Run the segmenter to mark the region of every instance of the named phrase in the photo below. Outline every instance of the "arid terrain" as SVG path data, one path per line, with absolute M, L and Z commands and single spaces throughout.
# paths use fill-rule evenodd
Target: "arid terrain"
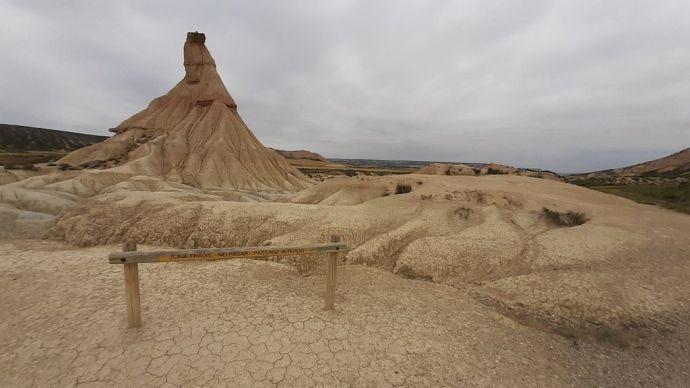
M 304 151 L 275 151 L 264 146 L 240 117 L 237 105 L 220 78 L 203 33 L 190 32 L 183 46 L 185 77 L 168 92 L 111 130 L 113 137 L 71 152 L 54 163 L 43 163 L 30 170 L 0 170 L 0 283 L 5 291 L 0 299 L 0 386 L 468 386 L 686 386 L 690 384 L 690 216 L 567 183 L 555 173 L 494 164 L 470 165 L 433 164 L 403 175 L 352 168 Z M 122 266 L 108 264 L 107 253 L 120 250 L 122 241 L 136 241 L 140 250 L 291 245 L 325 242 L 335 234 L 351 248 L 340 262 L 335 311 L 323 311 L 323 256 L 282 256 L 263 261 L 236 260 L 139 265 L 144 326 L 127 329 Z M 309 165 L 325 172 L 304 173 Z
M 1 299 L 0 382 L 2 386 L 335 386 L 620 386 L 643 385 L 685 386 L 688 381 L 688 321 L 678 321 L 672 331 L 651 335 L 643 344 L 627 347 L 561 336 L 516 321 L 477 300 L 468 289 L 399 277 L 388 271 L 361 266 L 343 266 L 340 270 L 336 312 L 322 311 L 322 276 L 301 277 L 292 267 L 268 262 L 236 261 L 140 265 L 144 327 L 134 330 L 125 327 L 121 266 L 107 265 L 106 253 L 120 249 L 116 244 L 83 249 L 52 242 L 18 241 L 1 243 L 0 281 L 5 291 Z
M 687 382 L 689 279 L 690 217 L 560 182 L 535 178 L 501 175 L 475 177 L 406 175 L 412 192 L 394 195 L 400 176 L 335 178 L 293 195 L 289 202 L 238 202 L 224 199 L 220 194 L 180 187 L 141 177 L 114 177 L 104 170 L 49 184 L 55 189 L 29 189 L 14 202 L 19 208 L 55 205 L 44 214 L 20 209 L 9 233 L 37 231 L 74 245 L 16 239 L 3 245 L 4 284 L 11 290 L 3 299 L 5 366 L 4 370 L 27 371 L 44 365 L 34 381 L 38 386 L 83 381 L 158 383 L 256 381 L 267 383 L 343 385 L 444 385 L 514 383 L 518 385 L 617 385 L 625 382 L 682 386 Z M 138 331 L 125 328 L 121 267 L 107 264 L 106 253 L 120 248 L 112 243 L 127 239 L 163 247 L 209 247 L 324 242 L 330 234 L 339 234 L 352 248 L 341 268 L 335 313 L 322 312 L 323 280 L 320 257 L 276 259 L 278 264 L 250 262 L 189 263 L 141 266 L 145 325 Z M 580 226 L 557 226 L 545 218 L 542 208 L 583 212 L 589 220 Z M 344 331 L 336 343 L 325 328 L 332 326 Z M 18 184 L 1 185 L 4 202 Z M 47 175 L 17 183 L 37 186 Z M 58 194 L 86 187 L 91 193 Z M 322 346 L 346 346 L 344 354 Z M 4 376 L 11 383 L 28 373 Z

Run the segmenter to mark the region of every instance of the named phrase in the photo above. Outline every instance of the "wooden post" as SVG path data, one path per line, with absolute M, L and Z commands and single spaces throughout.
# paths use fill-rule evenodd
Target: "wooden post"
M 337 263 L 340 253 L 336 252 L 328 254 L 327 260 L 326 277 L 325 306 L 325 310 L 334 310 L 335 296 L 336 285 L 337 277 Z M 340 242 L 340 237 L 335 235 L 331 237 L 331 242 L 334 243 Z
M 132 328 L 141 327 L 140 296 L 139 286 L 138 263 L 132 263 L 130 264 L 124 264 L 124 274 L 125 282 L 127 315 L 128 323 L 128 327 Z M 131 241 L 125 241 L 123 244 L 123 251 L 128 252 L 137 250 L 137 246 L 135 242 Z

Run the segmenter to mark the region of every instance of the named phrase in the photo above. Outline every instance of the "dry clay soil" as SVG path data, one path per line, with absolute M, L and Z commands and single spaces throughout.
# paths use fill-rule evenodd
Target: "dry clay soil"
M 574 340 L 517 323 L 475 300 L 467 291 L 431 282 L 405 279 L 384 270 L 359 266 L 340 266 L 336 311 L 323 311 L 323 276 L 300 276 L 294 268 L 273 262 L 235 261 L 140 265 L 144 325 L 139 329 L 126 329 L 122 266 L 107 264 L 106 253 L 120 249 L 117 245 L 78 249 L 61 243 L 23 240 L 0 244 L 0 282 L 4 291 L 0 300 L 0 386 L 307 386 L 573 386 L 688 385 L 687 325 L 678 327 L 676 332 L 648 342 L 645 346 L 623 348 L 595 342 Z
M 325 181 L 280 202 L 238 202 L 260 196 L 197 189 L 155 178 L 105 172 L 65 172 L 36 177 L 0 186 L 1 234 L 14 237 L 0 244 L 0 350 L 0 386 L 130 385 L 159 386 L 249 385 L 322 386 L 452 386 L 475 385 L 566 386 L 689 385 L 690 313 L 690 217 L 560 182 L 514 176 L 461 177 L 410 175 L 403 177 L 358 177 Z M 142 245 L 185 248 L 223 246 L 297 244 L 323 241 L 337 233 L 352 249 L 341 267 L 335 312 L 322 311 L 324 280 L 319 257 L 287 258 L 280 263 L 243 261 L 141 265 L 144 328 L 125 329 L 122 267 L 106 264 L 106 252 L 119 250 L 118 241 L 135 238 Z M 583 212 L 591 219 L 581 226 L 564 228 L 551 225 L 541 217 L 542 208 Z M 48 237 L 87 247 L 79 248 L 57 242 L 20 239 L 15 233 L 44 231 Z M 392 194 L 400 179 L 412 187 L 410 194 Z

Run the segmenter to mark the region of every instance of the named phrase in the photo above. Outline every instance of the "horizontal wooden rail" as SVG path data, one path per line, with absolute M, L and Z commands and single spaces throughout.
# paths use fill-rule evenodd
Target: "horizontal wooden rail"
M 272 246 L 229 248 L 195 249 L 137 252 L 136 243 L 130 241 L 123 243 L 123 252 L 109 253 L 108 258 L 109 264 L 123 264 L 125 281 L 128 327 L 140 327 L 141 321 L 138 263 L 183 262 L 204 260 L 209 261 L 248 258 L 253 259 L 280 256 L 296 256 L 320 254 L 328 254 L 326 276 L 325 309 L 330 310 L 334 309 L 335 293 L 338 258 L 349 249 L 347 245 L 340 242 L 340 236 L 331 236 L 331 243 L 314 244 L 298 246 Z
M 139 252 L 121 252 L 109 253 L 108 258 L 110 264 L 154 263 L 205 260 L 223 260 L 245 258 L 257 258 L 277 256 L 288 256 L 322 254 L 336 252 L 344 252 L 348 250 L 347 245 L 342 243 L 325 243 L 321 244 L 313 244 L 301 246 L 273 246 L 230 248 L 196 249 L 180 250 L 153 251 Z

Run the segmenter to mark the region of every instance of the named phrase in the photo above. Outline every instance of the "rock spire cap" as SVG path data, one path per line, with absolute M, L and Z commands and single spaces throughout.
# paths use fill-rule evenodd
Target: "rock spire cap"
M 186 41 L 188 42 L 195 43 L 199 43 L 204 44 L 205 42 L 205 34 L 197 31 L 193 32 L 188 32 L 187 35 Z

